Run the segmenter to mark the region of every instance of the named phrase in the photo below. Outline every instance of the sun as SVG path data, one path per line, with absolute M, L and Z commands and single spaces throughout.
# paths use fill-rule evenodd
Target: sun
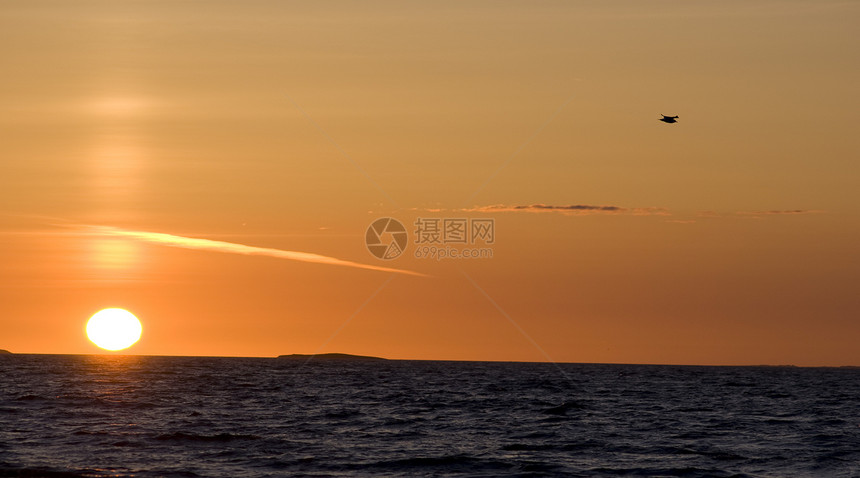
M 110 308 L 99 311 L 89 319 L 86 328 L 87 336 L 94 344 L 101 348 L 112 351 L 122 350 L 131 346 L 139 340 L 142 330 L 141 322 L 132 314 L 124 309 L 114 308 Z

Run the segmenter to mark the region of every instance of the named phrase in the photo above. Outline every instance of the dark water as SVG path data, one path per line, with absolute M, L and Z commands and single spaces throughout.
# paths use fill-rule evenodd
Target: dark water
M 559 365 L 550 364 L 433 362 L 331 363 L 268 359 L 17 355 L 0 358 L 0 476 L 52 476 L 49 471 L 94 476 L 258 477 L 265 476 L 659 476 L 860 477 L 860 369 L 590 365 Z

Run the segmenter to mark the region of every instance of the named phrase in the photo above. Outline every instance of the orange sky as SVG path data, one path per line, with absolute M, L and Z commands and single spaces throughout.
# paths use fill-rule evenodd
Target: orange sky
M 646 363 L 860 365 L 860 174 L 860 97 L 857 93 L 860 5 L 843 1 L 473 2 L 220 2 L 85 1 L 72 4 L 13 0 L 0 12 L 0 100 L 5 114 L 0 117 L 0 348 L 23 353 L 99 353 L 83 334 L 87 318 L 104 307 L 128 308 L 143 321 L 143 338 L 128 354 L 267 356 L 290 353 L 342 352 L 414 359 L 525 360 Z M 495 218 L 493 258 L 436 260 L 413 258 L 415 218 Z M 409 249 L 394 261 L 380 261 L 365 248 L 365 230 L 376 217 L 396 217 L 410 229 Z M 660 113 L 681 116 L 675 126 L 657 122 Z

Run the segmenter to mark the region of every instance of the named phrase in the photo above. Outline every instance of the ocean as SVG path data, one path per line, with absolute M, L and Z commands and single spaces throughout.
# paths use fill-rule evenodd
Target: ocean
M 445 476 L 505 477 L 516 476 L 780 477 L 860 477 L 860 370 L 846 368 L 736 367 L 411 361 L 367 362 L 246 358 L 114 356 L 0 355 L 0 477 L 108 477 Z

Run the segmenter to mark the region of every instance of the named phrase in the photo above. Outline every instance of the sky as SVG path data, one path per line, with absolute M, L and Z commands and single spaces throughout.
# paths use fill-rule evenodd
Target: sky
M 860 365 L 860 185 L 859 2 L 834 0 L 606 1 L 183 1 L 11 1 L 0 12 L 0 276 L 0 348 L 21 353 L 103 353 L 83 333 L 88 318 L 105 307 L 127 308 L 143 322 L 143 338 L 124 353 L 160 355 L 267 356 L 335 352 L 413 359 L 691 364 Z M 422 243 L 424 224 L 492 220 L 494 241 Z M 376 219 L 388 217 L 402 222 L 409 238 L 399 258 L 380 260 L 367 248 L 367 229 Z M 415 255 L 436 250 L 478 249 L 482 257 L 433 259 Z M 660 123 L 660 114 L 680 116 L 677 124 Z

